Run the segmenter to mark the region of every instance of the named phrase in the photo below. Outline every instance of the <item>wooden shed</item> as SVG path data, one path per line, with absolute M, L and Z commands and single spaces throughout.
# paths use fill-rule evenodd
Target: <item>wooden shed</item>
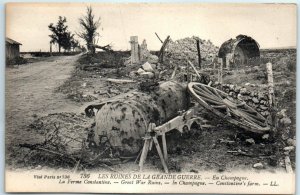
M 19 57 L 20 53 L 20 45 L 22 45 L 22 44 L 16 41 L 6 37 L 6 58 L 8 59 L 12 59 L 18 57 Z

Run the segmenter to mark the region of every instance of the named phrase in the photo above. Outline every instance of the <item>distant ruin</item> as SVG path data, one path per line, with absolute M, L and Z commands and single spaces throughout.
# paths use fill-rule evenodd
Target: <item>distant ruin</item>
M 222 59 L 224 67 L 224 68 L 228 69 L 241 66 L 247 64 L 249 64 L 249 59 L 260 57 L 260 55 L 259 44 L 252 38 L 248 36 L 244 35 L 238 35 L 235 39 L 231 39 L 223 43 L 220 48 L 218 55 L 218 57 Z

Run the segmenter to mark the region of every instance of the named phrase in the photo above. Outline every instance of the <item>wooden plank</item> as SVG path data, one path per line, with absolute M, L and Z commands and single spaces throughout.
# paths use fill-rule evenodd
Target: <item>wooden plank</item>
M 219 81 L 222 85 L 223 83 L 223 77 L 222 79 L 223 75 L 223 60 L 220 66 L 220 81 Z
M 166 138 L 165 133 L 162 133 L 162 140 L 163 150 L 164 158 L 167 163 L 168 160 L 168 156 L 167 149 Z
M 163 44 L 160 50 L 159 55 L 159 62 L 162 63 L 163 63 L 164 52 L 167 45 L 170 39 L 170 36 L 168 36 L 163 43 Z
M 291 162 L 289 156 L 286 156 L 285 159 L 285 164 L 287 173 L 293 173 L 293 168 L 292 170 Z
M 121 84 L 126 83 L 136 83 L 137 81 L 126 79 L 117 79 L 109 78 L 104 80 L 109 82 Z
M 156 32 L 155 33 L 155 34 L 160 41 L 162 44 L 163 42 L 160 38 Z
M 270 62 L 266 64 L 267 73 L 268 83 L 268 88 L 269 104 L 270 106 L 274 106 L 274 98 L 275 100 L 274 93 L 274 85 L 273 78 L 272 65 Z
M 199 68 L 201 69 L 201 58 L 200 45 L 200 41 L 198 38 L 196 41 L 197 45 L 197 49 L 198 57 Z
M 199 78 L 200 80 L 201 78 L 201 77 L 194 65 L 191 63 L 193 62 L 191 62 L 188 60 L 187 60 L 190 66 L 192 67 L 196 74 Z
M 178 68 L 177 64 L 176 67 L 174 69 L 170 79 L 172 80 L 175 76 L 176 74 L 176 72 Z
M 168 173 L 168 168 L 163 156 L 162 152 L 157 139 L 156 137 L 153 137 L 153 140 L 157 150 L 159 156 L 161 160 L 161 162 L 163 166 L 165 173 Z
M 154 131 L 160 135 L 169 131 L 173 129 L 176 129 L 181 126 L 185 124 L 187 120 L 189 120 L 194 114 L 194 110 L 192 109 L 189 110 L 184 113 L 186 114 L 180 115 L 178 116 L 161 125 L 154 128 Z
M 151 138 L 149 138 L 145 139 L 145 140 L 142 152 L 139 163 L 140 171 L 144 170 L 143 169 L 143 166 L 145 161 L 147 157 L 149 147 L 150 139 Z

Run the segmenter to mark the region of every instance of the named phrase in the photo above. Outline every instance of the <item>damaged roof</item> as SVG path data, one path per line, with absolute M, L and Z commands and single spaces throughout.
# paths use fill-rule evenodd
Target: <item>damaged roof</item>
M 229 53 L 233 53 L 236 47 L 239 46 L 244 50 L 248 51 L 248 56 L 249 58 L 254 57 L 258 57 L 260 56 L 259 47 L 260 47 L 258 43 L 251 37 L 246 35 L 239 35 L 235 38 L 237 39 L 230 39 L 223 43 L 220 48 L 218 53 L 218 57 L 223 58 Z
M 6 38 L 6 42 L 10 44 L 17 45 L 22 45 L 22 44 L 14 40 L 7 37 Z

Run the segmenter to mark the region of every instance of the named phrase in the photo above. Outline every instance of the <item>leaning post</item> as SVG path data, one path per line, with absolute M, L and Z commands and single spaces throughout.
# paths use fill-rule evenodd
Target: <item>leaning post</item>
M 268 96 L 269 104 L 270 116 L 270 121 L 274 128 L 276 129 L 276 119 L 275 121 L 276 113 L 276 107 L 275 103 L 274 86 L 273 76 L 272 67 L 272 63 L 268 62 L 266 65 L 267 74 L 268 84 Z

